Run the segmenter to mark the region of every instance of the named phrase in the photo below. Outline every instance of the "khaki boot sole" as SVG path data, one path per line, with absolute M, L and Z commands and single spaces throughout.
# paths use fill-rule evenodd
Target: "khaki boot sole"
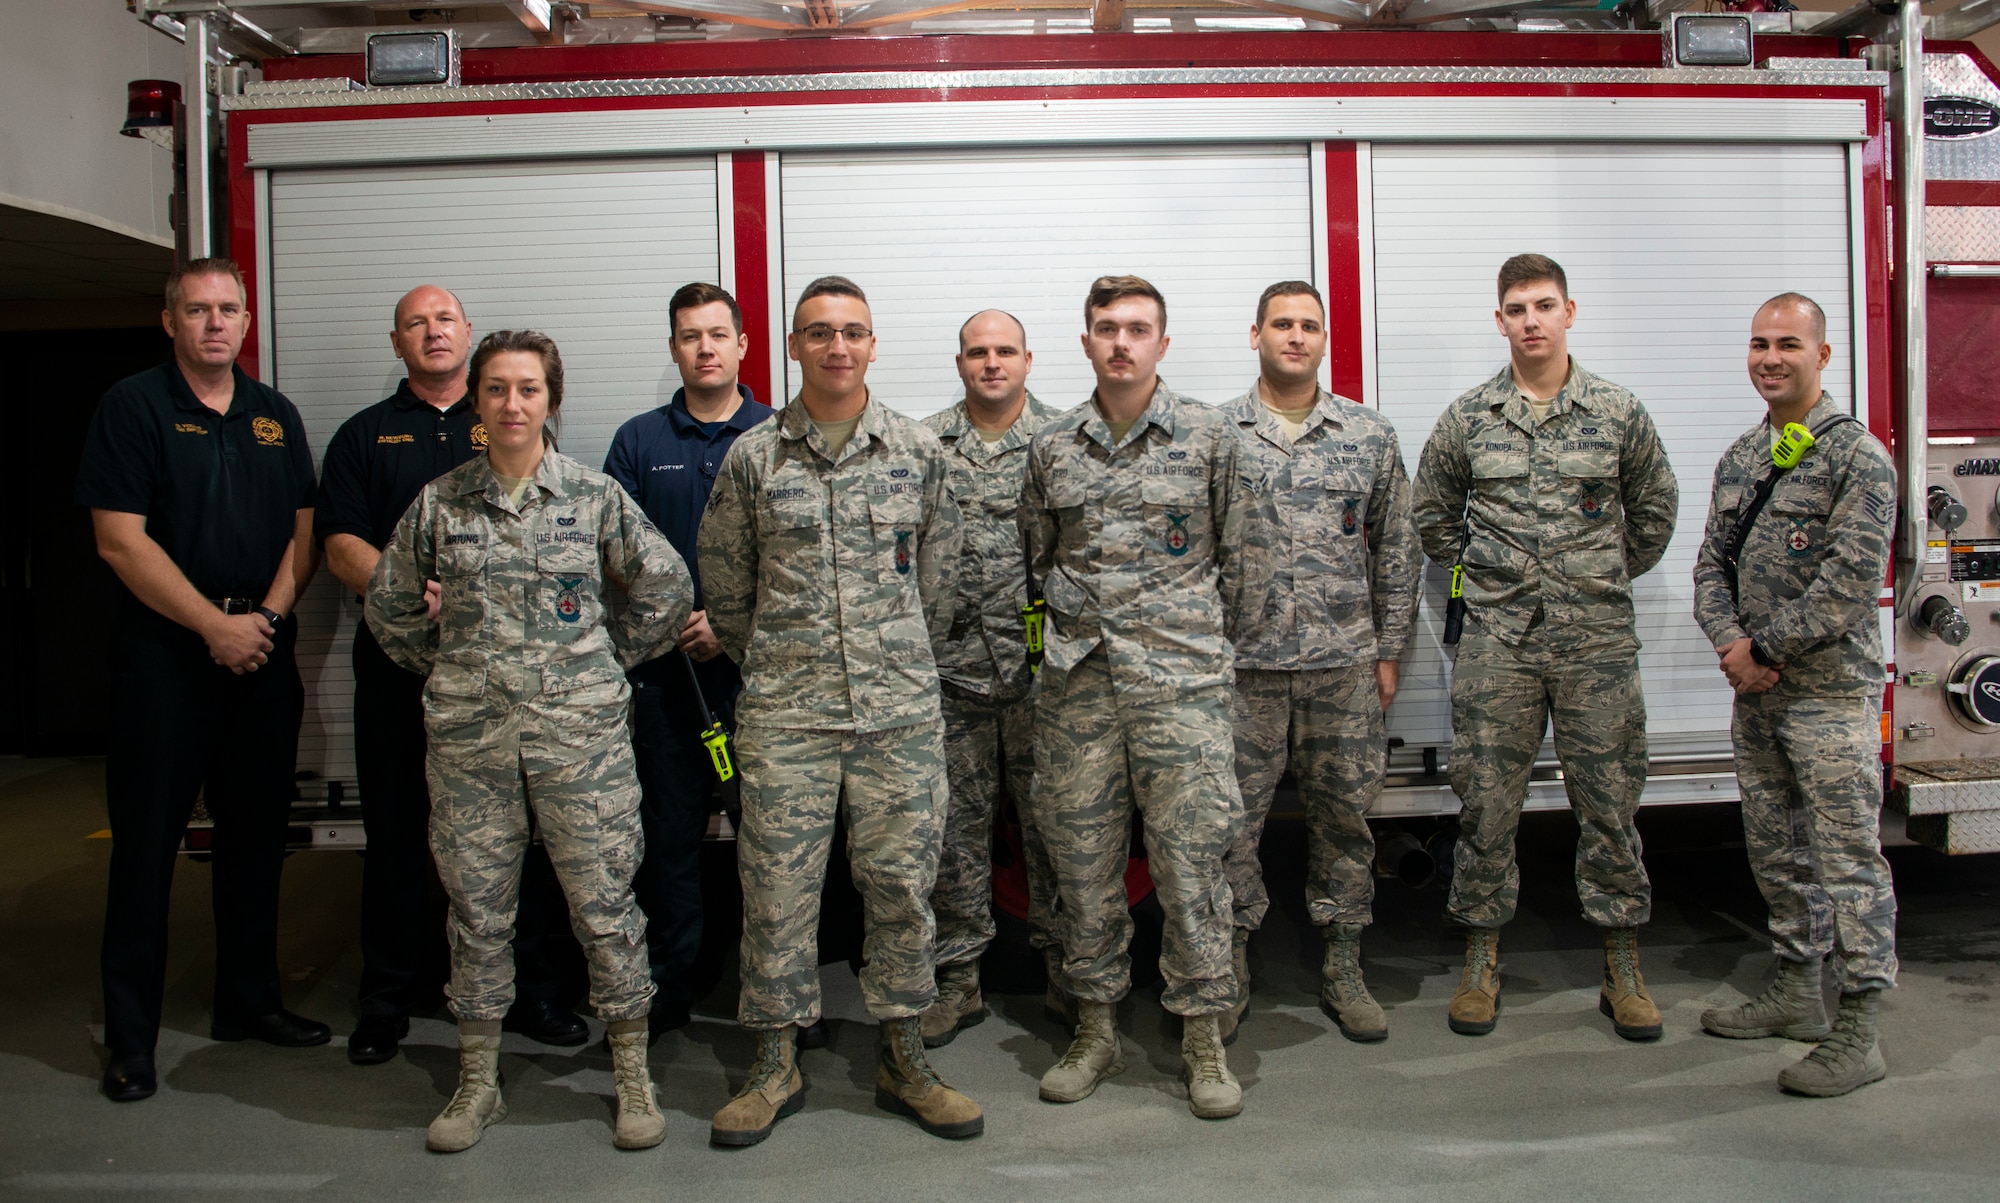
M 924 1035 L 921 1040 L 926 1048 L 937 1048 L 950 1044 L 962 1030 L 981 1024 L 986 1016 L 986 1010 L 983 1006 L 961 1016 L 952 1028 L 935 1035 Z
M 1080 1092 L 1066 1092 L 1053 1090 L 1045 1084 L 1038 1085 L 1038 1094 L 1042 1101 L 1060 1104 L 1079 1102 L 1091 1096 L 1103 1082 L 1122 1073 L 1126 1068 L 1121 1049 L 1119 1055 Z
M 614 1136 L 614 1147 L 622 1150 L 635 1151 L 656 1147 L 663 1142 L 666 1134 L 666 1126 L 663 1118 L 657 1130 L 628 1136 L 620 1134 Z
M 1628 1025 L 1618 1022 L 1615 1015 L 1615 1010 L 1609 997 L 1600 993 L 1599 1011 L 1605 1016 L 1612 1019 L 1615 1033 L 1621 1037 L 1632 1041 L 1645 1042 L 1659 1039 L 1663 1033 L 1663 1022 L 1647 1025 Z
M 710 1144 L 719 1147 L 748 1147 L 761 1143 L 770 1135 L 777 1122 L 802 1110 L 805 1103 L 805 1089 L 801 1088 L 798 1092 L 791 1095 L 778 1107 L 770 1123 L 758 1129 L 742 1129 L 724 1130 L 711 1126 Z
M 1386 1040 L 1388 1033 L 1387 1027 L 1377 1028 L 1352 1028 L 1346 1022 L 1332 1000 L 1322 993 L 1319 999 L 1319 1004 L 1323 1013 L 1335 1023 L 1338 1030 L 1348 1040 L 1360 1043 L 1372 1043 Z M 1454 1030 L 1458 1029 L 1454 1023 Z M 1487 1030 L 1491 1030 L 1490 1024 Z
M 479 1143 L 485 1128 L 502 1120 L 506 1117 L 508 1109 L 504 1097 L 497 1102 L 493 1111 L 481 1121 L 480 1125 L 471 1131 L 470 1138 L 462 1143 L 441 1141 L 427 1133 L 426 1146 L 430 1151 L 442 1153 L 453 1153 L 466 1150 Z
M 1801 1096 L 1830 1098 L 1841 1096 L 1886 1077 L 1886 1065 L 1878 1046 L 1870 1050 L 1861 1072 L 1854 1077 L 1827 1082 L 1800 1081 L 1792 1068 L 1779 1072 L 1778 1083 L 1783 1091 Z
M 1776 1025 L 1734 1026 L 1721 1021 L 1713 1011 L 1703 1013 L 1700 1021 L 1702 1028 L 1710 1034 L 1729 1039 L 1750 1039 L 1776 1037 L 1805 1042 L 1816 1042 L 1824 1039 L 1831 1034 L 1831 1026 L 1829 1022 Z
M 1240 1090 L 1236 1100 L 1230 1103 L 1205 1107 L 1196 1103 L 1191 1094 L 1189 1102 L 1191 1113 L 1198 1118 L 1206 1120 L 1215 1120 L 1231 1118 L 1241 1114 L 1243 1107 Z
M 935 1124 L 927 1120 L 911 1105 L 886 1089 L 878 1086 L 875 1093 L 875 1102 L 879 1109 L 911 1118 L 928 1133 L 946 1139 L 965 1139 L 983 1134 L 983 1115 L 955 1123 Z

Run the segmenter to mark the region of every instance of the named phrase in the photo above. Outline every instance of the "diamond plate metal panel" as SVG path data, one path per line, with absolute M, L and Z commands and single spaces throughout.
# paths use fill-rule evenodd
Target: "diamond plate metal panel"
M 859 91 L 1074 88 L 1078 87 L 1465 83 L 1543 85 L 1618 84 L 1816 87 L 1886 87 L 1887 74 L 1846 70 L 1763 70 L 1744 68 L 1624 68 L 1262 67 L 1218 68 L 1036 69 L 1001 71 L 900 71 L 579 81 L 446 87 L 387 87 L 308 95 L 242 95 L 222 98 L 225 111 L 516 101 Z
M 1895 808 L 1913 817 L 1959 812 L 2000 811 L 2000 760 L 1984 759 L 1930 762 L 1918 765 L 1898 764 L 1894 770 L 1891 801 Z
M 1977 263 L 2000 263 L 2000 207 L 1964 206 L 1927 206 L 1925 218 L 1926 260 L 1936 263 L 1972 262 Z
M 1914 815 L 1907 821 L 1906 834 L 1915 842 L 1948 854 L 1974 854 L 2000 851 L 2000 811 L 1977 811 L 1938 815 Z
M 1925 138 L 1925 171 L 1930 180 L 2000 180 L 2000 131 L 1966 138 Z M 1991 82 L 1970 57 L 1963 54 L 1925 54 L 1926 97 L 1964 97 L 2000 106 L 2000 87 Z

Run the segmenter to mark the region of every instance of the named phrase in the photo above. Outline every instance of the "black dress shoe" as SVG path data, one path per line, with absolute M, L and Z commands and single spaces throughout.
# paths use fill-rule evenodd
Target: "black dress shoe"
M 149 1054 L 121 1054 L 112 1056 L 102 1078 L 103 1093 L 112 1101 L 123 1102 L 139 1101 L 151 1097 L 157 1090 L 157 1076 L 153 1056 Z
M 362 1018 L 346 1043 L 349 1062 L 356 1065 L 372 1065 L 386 1062 L 394 1058 L 398 1050 L 400 1041 L 409 1034 L 409 1022 L 407 1017 L 374 1017 Z
M 330 1026 L 283 1010 L 234 1023 L 217 1018 L 211 1024 L 211 1038 L 218 1041 L 233 1042 L 253 1039 L 281 1047 L 310 1047 L 329 1043 L 332 1034 Z
M 825 1049 L 829 1042 L 829 1034 L 824 1018 L 816 1018 L 809 1024 L 799 1026 L 796 1031 L 796 1045 L 799 1050 Z
M 503 1021 L 503 1030 L 525 1035 L 543 1044 L 566 1047 L 581 1045 L 588 1039 L 588 1027 L 583 1019 L 565 1007 L 552 1002 L 515 1004 Z

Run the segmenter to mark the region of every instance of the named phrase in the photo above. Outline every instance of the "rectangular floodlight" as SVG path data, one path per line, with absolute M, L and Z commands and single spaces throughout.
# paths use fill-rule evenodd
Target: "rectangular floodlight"
M 370 86 L 457 85 L 459 81 L 459 48 L 455 30 L 370 34 L 365 43 L 366 81 Z
M 1674 13 L 1667 31 L 1667 57 L 1669 66 L 1746 67 L 1752 65 L 1752 22 L 1749 14 Z

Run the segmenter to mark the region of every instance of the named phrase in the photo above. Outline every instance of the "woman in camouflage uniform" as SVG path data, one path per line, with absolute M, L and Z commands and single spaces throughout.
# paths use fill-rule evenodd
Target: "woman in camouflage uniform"
M 365 617 L 384 650 L 403 667 L 424 674 L 432 846 L 450 903 L 451 982 L 448 991 L 459 1025 L 461 1072 L 457 1092 L 427 1132 L 430 1149 L 455 1152 L 477 1143 L 484 1127 L 506 1115 L 496 1076 L 501 1021 L 513 997 L 512 937 L 531 810 L 544 838 L 590 965 L 590 1004 L 607 1023 L 618 1097 L 617 1146 L 649 1148 L 665 1135 L 647 1069 L 647 1017 L 651 996 L 642 914 L 634 906 L 633 877 L 640 859 L 639 792 L 628 728 L 625 668 L 669 651 L 689 614 L 693 594 L 686 565 L 613 480 L 555 452 L 546 427 L 562 400 L 562 365 L 555 343 L 536 331 L 499 331 L 483 339 L 467 371 L 488 451 L 427 485 L 398 527 L 371 580 Z M 604 597 L 607 580 L 623 586 L 631 604 L 614 617 Z

